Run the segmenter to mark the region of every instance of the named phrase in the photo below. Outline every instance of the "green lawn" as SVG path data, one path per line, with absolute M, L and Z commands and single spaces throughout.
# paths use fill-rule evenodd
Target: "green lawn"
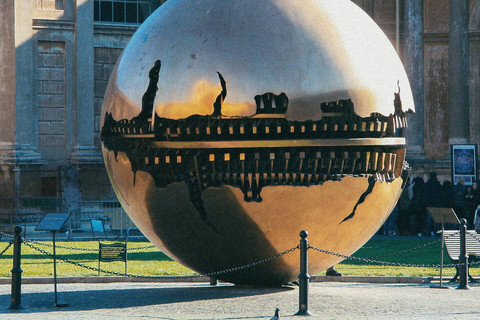
M 429 244 L 439 238 L 426 237 L 417 239 L 397 237 L 391 239 L 377 239 L 371 240 L 353 255 L 358 258 L 368 258 L 373 260 L 405 264 L 440 265 L 440 241 Z M 192 275 L 196 272 L 194 272 L 174 261 L 154 247 L 149 247 L 150 243 L 146 241 L 129 241 L 128 248 L 142 248 L 138 250 L 129 250 L 128 255 L 128 274 L 151 276 Z M 413 276 L 426 277 L 439 275 L 439 268 L 428 267 L 394 266 L 385 266 L 370 262 L 346 260 L 335 267 L 346 276 Z M 98 241 L 57 242 L 57 256 L 94 268 L 98 268 Z M 51 277 L 53 273 L 52 258 L 23 244 L 22 249 L 22 277 Z M 57 276 L 62 277 L 74 277 L 97 276 L 99 272 L 65 262 L 57 259 Z M 13 246 L 0 257 L 0 277 L 11 277 Z M 122 273 L 125 271 L 125 264 L 121 262 L 102 262 L 101 269 Z M 444 268 L 445 277 L 454 276 L 455 268 Z M 470 271 L 473 276 L 478 275 L 480 271 L 479 266 L 473 266 Z M 34 244 L 37 247 L 52 253 L 52 247 Z M 60 246 L 93 250 L 91 251 L 69 250 Z M 0 242 L 0 252 L 7 246 L 8 242 Z M 447 255 L 445 253 L 445 264 L 451 263 Z M 50 245 L 51 241 L 41 241 Z
M 441 244 L 439 238 L 426 237 L 415 239 L 409 238 L 395 237 L 391 239 L 370 240 L 352 256 L 359 258 L 366 258 L 371 260 L 394 263 L 404 264 L 410 266 L 386 266 L 374 263 L 346 260 L 335 267 L 345 275 L 356 276 L 398 276 L 402 277 L 413 276 L 423 277 L 434 276 L 439 276 L 440 268 L 424 267 L 430 265 L 436 266 L 440 265 L 441 255 Z M 443 274 L 447 276 L 453 276 L 455 273 L 455 268 L 450 267 L 443 270 Z M 444 264 L 452 264 L 445 250 L 444 257 Z M 473 275 L 478 274 L 479 269 L 476 265 L 470 272 Z M 410 265 L 422 265 L 414 267 Z

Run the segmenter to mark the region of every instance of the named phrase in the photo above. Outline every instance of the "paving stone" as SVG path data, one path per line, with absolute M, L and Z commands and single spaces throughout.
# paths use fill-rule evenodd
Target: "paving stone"
M 211 286 L 207 283 L 177 283 L 126 282 L 122 283 L 86 283 L 58 284 L 58 302 L 68 302 L 69 307 L 53 307 L 54 297 L 53 284 L 31 284 L 22 286 L 22 304 L 25 310 L 15 311 L 6 309 L 10 304 L 10 285 L 0 285 L 0 319 L 107 319 L 187 319 L 191 320 L 208 319 L 271 319 L 276 307 L 280 307 L 280 319 L 425 319 L 480 319 L 480 287 L 476 284 L 472 284 L 471 290 L 455 290 L 456 285 L 449 285 L 450 289 L 434 289 L 426 284 L 395 284 L 330 282 L 312 283 L 309 288 L 309 309 L 314 315 L 310 317 L 300 316 L 293 316 L 298 310 L 298 287 L 264 288 L 240 287 L 222 283 L 217 286 Z

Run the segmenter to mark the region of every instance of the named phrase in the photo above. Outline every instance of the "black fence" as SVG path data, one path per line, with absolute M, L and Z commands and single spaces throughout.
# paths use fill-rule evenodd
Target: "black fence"
M 21 197 L 17 199 L 6 197 L 0 197 L 0 231 L 9 232 L 13 232 L 13 227 L 17 225 L 22 226 L 24 230 L 24 237 L 31 236 L 33 231 L 47 213 L 68 213 L 71 215 L 62 231 L 67 233 L 71 238 L 83 231 L 91 234 L 91 220 L 101 220 L 107 232 L 114 235 L 127 237 L 141 234 L 121 206 L 119 202 L 115 200 L 107 201 L 80 201 L 67 203 L 64 198 L 58 197 Z

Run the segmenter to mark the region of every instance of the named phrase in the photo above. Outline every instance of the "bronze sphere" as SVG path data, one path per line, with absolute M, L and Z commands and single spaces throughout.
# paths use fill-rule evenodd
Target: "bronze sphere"
M 413 111 L 413 101 L 407 77 L 397 54 L 387 38 L 364 12 L 349 0 L 231 0 L 178 0 L 167 2 L 149 17 L 134 35 L 113 71 L 104 100 L 102 126 L 103 153 L 112 184 L 123 207 L 146 237 L 172 258 L 201 273 L 209 273 L 251 264 L 285 251 L 298 245 L 300 230 L 308 230 L 310 245 L 345 255 L 351 255 L 377 231 L 393 209 L 400 195 L 405 179 L 405 139 L 397 136 L 398 130 L 406 126 L 405 112 Z M 299 272 L 299 250 L 243 270 L 219 274 L 218 279 L 239 284 L 260 285 L 279 285 L 295 279 Z M 313 251 L 309 258 L 311 275 L 342 261 L 342 257 Z

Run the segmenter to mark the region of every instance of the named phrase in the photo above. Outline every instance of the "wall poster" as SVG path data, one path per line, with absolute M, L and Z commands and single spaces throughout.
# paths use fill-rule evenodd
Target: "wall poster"
M 452 180 L 455 186 L 460 180 L 464 181 L 465 185 L 471 185 L 477 178 L 477 145 L 451 145 L 450 153 L 452 158 Z

